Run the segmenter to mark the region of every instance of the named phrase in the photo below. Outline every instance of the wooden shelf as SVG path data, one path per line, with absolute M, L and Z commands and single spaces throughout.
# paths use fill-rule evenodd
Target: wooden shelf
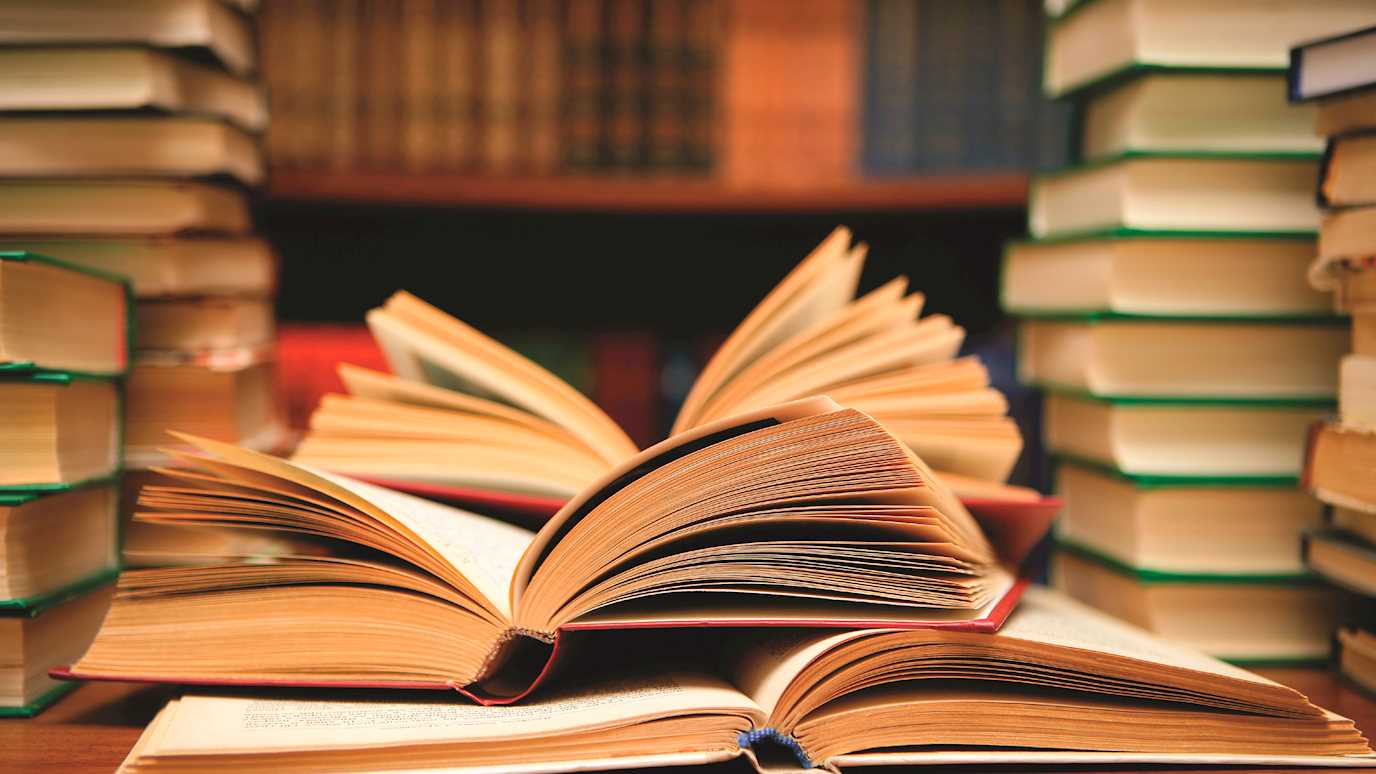
M 1026 173 L 950 175 L 844 181 L 823 184 L 733 185 L 706 179 L 603 177 L 491 177 L 464 175 L 411 175 L 391 173 L 337 173 L 273 171 L 267 190 L 272 201 L 533 209 L 573 211 L 688 213 L 767 213 L 857 211 L 908 211 L 1016 208 L 1026 205 L 1028 181 Z

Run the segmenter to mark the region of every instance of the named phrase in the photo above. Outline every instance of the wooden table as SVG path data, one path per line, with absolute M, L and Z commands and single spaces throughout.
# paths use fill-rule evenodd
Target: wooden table
M 0 720 L 0 773 L 23 774 L 30 772 L 112 772 L 123 759 L 149 721 L 176 689 L 114 684 L 86 684 L 34 720 Z M 1267 669 L 1258 671 L 1273 679 L 1292 686 L 1309 696 L 1315 703 L 1354 720 L 1369 738 L 1376 730 L 1376 702 L 1324 672 L 1316 669 Z M 684 774 L 737 774 L 754 770 L 742 763 L 722 766 L 675 770 Z M 1065 767 L 1047 768 L 1010 768 L 1015 772 L 1063 771 Z M 943 766 L 942 774 L 963 770 Z M 1155 774 L 1174 770 L 1149 768 Z M 1267 774 L 1277 774 L 1281 770 L 1270 769 Z M 1082 774 L 1089 774 L 1090 770 L 1076 769 Z M 980 767 L 979 771 L 990 771 L 990 767 Z

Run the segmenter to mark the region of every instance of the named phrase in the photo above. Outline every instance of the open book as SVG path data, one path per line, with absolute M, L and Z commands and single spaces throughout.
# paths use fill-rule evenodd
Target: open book
M 614 467 L 573 499 L 537 532 L 226 444 L 181 436 L 204 454 L 175 454 L 185 466 L 164 471 L 178 483 L 143 488 L 137 520 L 153 523 L 299 532 L 303 550 L 270 558 L 228 555 L 215 563 L 130 571 L 121 577 L 114 607 L 89 651 L 65 674 L 80 678 L 200 683 L 297 684 L 456 688 L 481 701 L 513 701 L 528 693 L 547 671 L 564 630 L 634 627 L 739 626 L 861 626 L 996 629 L 1022 589 L 998 563 L 998 552 L 956 497 L 909 449 L 870 416 L 823 398 L 810 398 L 705 424 L 645 450 Z
M 350 395 L 325 397 L 293 459 L 313 466 L 468 505 L 506 507 L 546 516 L 613 466 L 636 454 L 636 446 L 611 418 L 569 384 L 480 332 L 403 291 L 366 317 L 396 377 L 346 365 L 339 372 Z M 895 279 L 855 299 L 866 246 L 852 245 L 850 231 L 839 227 L 769 293 L 720 347 L 693 386 L 673 426 L 675 435 L 730 416 L 820 394 L 873 416 L 935 469 L 960 496 L 1037 506 L 1036 492 L 1002 485 L 1021 451 L 1022 440 L 1003 395 L 990 386 L 988 372 L 976 358 L 957 358 L 965 332 L 944 315 L 919 316 L 924 297 L 908 292 L 906 278 Z
M 156 718 L 124 762 L 123 772 L 268 771 L 468 770 L 542 772 L 700 764 L 745 756 L 761 770 L 838 769 L 869 765 L 1042 763 L 1057 765 L 1151 763 L 1371 766 L 1370 748 L 1350 721 L 1318 708 L 1296 691 L 1218 661 L 1169 645 L 1043 589 L 1032 589 L 998 634 L 924 630 L 782 631 L 729 635 L 722 643 L 723 661 L 718 669 L 667 664 L 567 675 L 545 695 L 520 707 L 478 707 L 416 701 L 191 695 L 172 701 Z M 607 656 L 637 663 L 635 655 L 618 653 Z

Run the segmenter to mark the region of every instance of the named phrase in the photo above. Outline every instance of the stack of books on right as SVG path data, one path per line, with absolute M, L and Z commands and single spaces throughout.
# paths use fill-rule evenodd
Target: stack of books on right
M 1352 316 L 1352 351 L 1343 357 L 1339 372 L 1339 418 L 1314 425 L 1306 458 L 1305 484 L 1327 507 L 1326 525 L 1305 534 L 1304 555 L 1309 568 L 1333 583 L 1366 598 L 1366 608 L 1376 596 L 1376 411 L 1376 215 L 1376 105 L 1376 27 L 1300 45 L 1291 51 L 1290 96 L 1296 102 L 1314 107 L 1316 133 L 1328 140 L 1319 178 L 1317 200 L 1324 209 L 1316 258 L 1309 277 L 1317 289 L 1334 292 L 1337 308 Z M 1338 630 L 1339 664 L 1344 674 L 1369 690 L 1376 690 L 1376 631 L 1369 616 L 1352 616 L 1353 625 Z
M 1312 112 L 1286 105 L 1285 64 L 1290 44 L 1376 20 L 1376 9 L 1367 3 L 1328 0 L 1292 7 L 1279 3 L 1150 3 L 1131 0 L 1080 2 L 1050 21 L 1044 78 L 1048 95 L 1073 100 L 1080 114 L 1079 164 L 1035 179 L 1029 201 L 1030 240 L 1009 246 L 1005 259 L 1003 306 L 1020 318 L 1019 377 L 1045 389 L 1044 433 L 1066 504 L 1059 530 L 1054 582 L 1073 596 L 1178 643 L 1239 663 L 1274 663 L 1324 659 L 1340 598 L 1305 572 L 1296 549 L 1301 532 L 1320 523 L 1320 509 L 1297 486 L 1306 430 L 1332 408 L 1337 362 L 1348 345 L 1347 331 L 1305 277 L 1318 218 L 1311 191 L 1321 145 L 1311 132 Z

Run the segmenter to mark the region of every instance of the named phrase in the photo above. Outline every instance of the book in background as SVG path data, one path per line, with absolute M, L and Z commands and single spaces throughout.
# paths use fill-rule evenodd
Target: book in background
M 109 607 L 113 581 L 119 570 L 119 491 L 122 382 L 130 367 L 129 349 L 133 311 L 128 283 L 120 278 L 31 253 L 0 251 L 0 316 L 7 322 L 0 330 L 0 535 L 0 709 L 0 716 L 31 716 L 61 697 L 70 687 L 48 677 L 47 671 L 85 650 Z
M 866 5 L 862 165 L 867 174 L 886 175 L 973 170 L 1025 171 L 1054 166 L 1065 162 L 1069 113 L 1067 106 L 1037 99 L 1044 28 L 1037 0 L 978 0 L 953 5 L 934 0 L 869 0 Z
M 7 44 L 0 55 L 16 67 L 0 85 L 0 198 L 8 202 L 0 222 L 0 249 L 29 250 L 128 280 L 133 293 L 129 366 L 119 403 L 124 469 L 138 471 L 168 462 L 169 430 L 182 430 L 262 449 L 277 449 L 284 440 L 273 388 L 275 259 L 270 247 L 254 235 L 248 199 L 266 175 L 262 136 L 267 124 L 266 102 L 259 78 L 252 6 L 177 0 L 156 5 L 122 0 L 57 8 L 31 8 L 5 28 Z M 326 122 L 304 120 L 316 112 L 305 111 L 290 140 L 314 147 L 330 132 Z M 299 51 L 264 51 L 265 59 L 324 51 L 317 29 L 303 30 Z M 131 527 L 125 538 L 137 544 L 142 527 Z M 210 25 L 187 24 L 189 19 L 209 19 Z M 35 75 L 49 87 L 33 89 Z
M 1290 50 L 1290 98 L 1316 115 L 1312 127 L 1327 146 L 1318 178 L 1317 199 L 1324 208 L 1317 253 L 1309 276 L 1316 289 L 1332 292 L 1336 308 L 1351 316 L 1351 351 L 1343 356 L 1338 373 L 1338 418 L 1315 424 L 1306 453 L 1304 483 L 1326 510 L 1325 522 L 1310 529 L 1304 539 L 1303 556 L 1308 568 L 1361 601 L 1357 607 L 1368 615 L 1351 615 L 1337 633 L 1338 665 L 1345 676 L 1369 690 L 1376 690 L 1376 640 L 1370 614 L 1376 593 L 1376 489 L 1370 485 L 1372 465 L 1376 463 L 1376 313 L 1373 264 L 1376 248 L 1376 193 L 1363 178 L 1376 174 L 1371 138 L 1376 131 L 1376 73 L 1370 64 L 1376 51 L 1376 28 L 1370 27 L 1306 43 Z
M 1322 518 L 1298 487 L 1307 427 L 1330 412 L 1337 389 L 1336 365 L 1348 346 L 1346 325 L 1305 281 L 1318 221 L 1311 188 L 1321 148 L 1308 129 L 1315 110 L 1285 104 L 1287 46 L 1376 16 L 1371 6 L 1339 0 L 1292 7 L 1232 4 L 1204 7 L 1098 0 L 1048 19 L 1044 90 L 1073 104 L 1079 120 L 1075 166 L 1034 178 L 1029 205 L 1029 240 L 1007 246 L 1002 292 L 1003 308 L 1020 318 L 1019 376 L 1045 390 L 1043 443 L 1057 460 L 1057 487 L 1066 500 L 1053 572 L 1056 584 L 1083 601 L 1213 655 L 1243 662 L 1282 662 L 1325 658 L 1344 601 L 1298 562 L 1297 541 Z M 1108 35 L 1133 45 L 1106 48 Z

